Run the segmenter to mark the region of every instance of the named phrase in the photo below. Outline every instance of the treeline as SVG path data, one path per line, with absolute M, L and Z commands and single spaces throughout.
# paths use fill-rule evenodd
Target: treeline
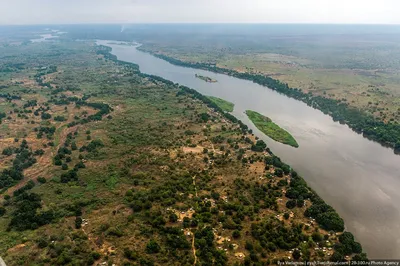
M 0 98 L 3 98 L 7 100 L 7 101 L 16 100 L 21 100 L 21 97 L 17 95 L 12 95 L 8 93 L 6 94 L 0 94 Z
M 236 71 L 218 67 L 205 63 L 198 63 L 186 62 L 163 55 L 153 53 L 153 55 L 170 63 L 176 65 L 186 67 L 202 69 L 231 76 L 242 79 L 253 81 L 253 82 L 269 88 L 290 97 L 304 102 L 308 105 L 323 112 L 323 113 L 331 116 L 333 120 L 348 125 L 351 129 L 369 139 L 378 142 L 383 145 L 393 148 L 396 153 L 400 153 L 400 124 L 396 123 L 385 123 L 362 111 L 350 106 L 346 103 L 342 103 L 340 100 L 330 99 L 320 96 L 314 96 L 310 93 L 305 93 L 298 89 L 289 87 L 288 85 L 270 77 L 258 74 L 240 73 Z

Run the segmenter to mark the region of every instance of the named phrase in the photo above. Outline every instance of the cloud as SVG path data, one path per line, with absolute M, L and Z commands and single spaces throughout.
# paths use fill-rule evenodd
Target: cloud
M 400 17 L 396 12 L 400 7 L 400 3 L 396 0 L 272 0 L 143 0 L 1 0 L 0 5 L 0 24 L 7 24 L 96 23 L 123 23 L 180 22 L 218 22 L 273 23 L 363 23 L 400 24 Z

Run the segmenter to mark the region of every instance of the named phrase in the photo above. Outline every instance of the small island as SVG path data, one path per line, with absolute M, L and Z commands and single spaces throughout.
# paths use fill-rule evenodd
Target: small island
M 273 123 L 271 119 L 258 113 L 254 111 L 248 110 L 246 110 L 246 114 L 249 118 L 254 124 L 257 128 L 272 139 L 278 142 L 297 148 L 299 147 L 299 145 L 291 134 L 277 125 L 277 124 Z
M 206 82 L 212 83 L 216 83 L 218 81 L 209 77 L 196 74 L 195 73 L 195 77 L 200 79 Z
M 211 96 L 207 96 L 208 98 L 225 112 L 232 112 L 234 108 L 234 104 L 223 99 Z

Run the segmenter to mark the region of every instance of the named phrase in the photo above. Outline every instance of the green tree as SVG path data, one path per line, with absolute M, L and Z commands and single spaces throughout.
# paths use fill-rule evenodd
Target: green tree
M 146 246 L 146 251 L 148 254 L 152 254 L 159 253 L 161 249 L 158 243 L 153 239 L 152 238 Z

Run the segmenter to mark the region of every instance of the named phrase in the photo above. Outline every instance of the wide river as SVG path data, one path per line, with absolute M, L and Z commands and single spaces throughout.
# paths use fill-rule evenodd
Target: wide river
M 346 125 L 339 124 L 323 113 L 308 106 L 302 102 L 287 97 L 263 86 L 248 81 L 206 71 L 176 66 L 143 52 L 137 50 L 135 46 L 119 45 L 114 42 L 98 40 L 98 44 L 106 45 L 112 48 L 112 52 L 120 60 L 139 64 L 141 72 L 156 75 L 180 84 L 193 88 L 203 94 L 222 98 L 234 103 L 235 107 L 233 114 L 249 126 L 257 136 L 266 141 L 273 152 L 300 173 L 308 183 L 328 204 L 332 205 L 345 220 L 346 230 L 352 232 L 368 254 L 369 258 L 378 259 L 400 258 L 400 188 L 400 156 L 394 154 L 393 151 L 367 139 L 349 129 Z M 297 149 L 276 142 L 261 133 L 251 122 L 243 112 L 248 109 L 262 113 L 287 130 L 294 136 L 300 145 Z M 217 79 L 218 83 L 208 83 L 196 78 L 195 73 Z

